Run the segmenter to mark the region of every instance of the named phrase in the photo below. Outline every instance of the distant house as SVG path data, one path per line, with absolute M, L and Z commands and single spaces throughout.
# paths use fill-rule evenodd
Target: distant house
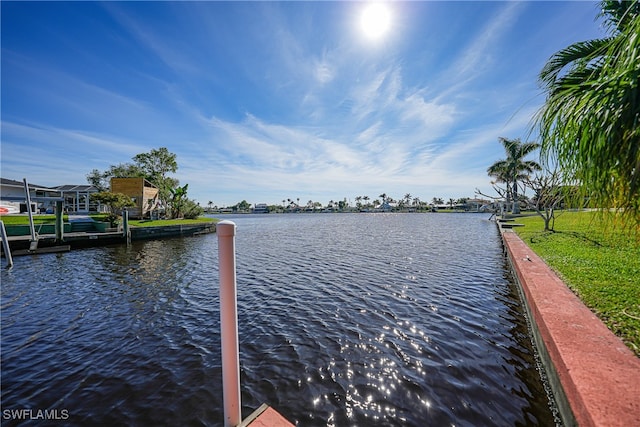
M 121 193 L 127 195 L 135 202 L 136 206 L 128 209 L 130 218 L 143 218 L 149 216 L 153 210 L 157 209 L 158 201 L 158 188 L 147 180 L 141 177 L 135 177 L 131 178 L 111 178 L 111 193 Z
M 53 188 L 63 196 L 63 207 L 66 213 L 79 213 L 100 212 L 100 204 L 91 202 L 90 197 L 91 194 L 99 192 L 97 188 L 92 185 L 61 185 Z
M 253 210 L 253 213 L 267 213 L 269 212 L 268 205 L 265 203 L 260 203 L 256 204 Z
M 477 199 L 469 199 L 467 200 L 465 209 L 469 211 L 476 212 L 480 212 L 484 211 L 483 207 L 489 206 L 492 202 L 488 200 L 476 198 Z
M 55 201 L 63 201 L 63 210 L 68 213 L 81 213 L 98 212 L 101 206 L 90 202 L 90 194 L 98 192 L 97 188 L 91 185 L 63 185 L 55 187 L 49 187 L 28 183 L 29 194 L 32 204 L 32 212 L 37 213 L 44 213 L 42 212 L 54 213 Z M 24 182 L 1 178 L 0 181 L 0 197 L 2 206 L 6 209 L 23 213 L 27 211 L 26 202 L 26 196 L 24 188 Z
M 0 178 L 0 211 L 3 213 L 22 213 L 27 212 L 26 196 L 23 181 L 18 181 L 4 178 Z M 28 184 L 32 207 L 32 212 L 39 212 L 41 208 L 45 208 L 42 203 L 36 199 L 36 195 L 42 196 L 49 195 L 48 192 L 52 192 L 53 190 L 40 185 Z M 60 198 L 59 192 L 57 194 L 58 198 Z

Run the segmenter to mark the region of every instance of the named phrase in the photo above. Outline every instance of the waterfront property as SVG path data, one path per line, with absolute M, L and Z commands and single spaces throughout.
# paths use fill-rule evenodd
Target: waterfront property
M 4 178 L 0 178 L 0 202 L 7 212 L 4 213 L 22 213 L 27 212 L 26 195 L 23 181 L 17 181 Z M 60 200 L 62 196 L 58 190 L 40 185 L 32 184 L 28 184 L 29 191 L 32 195 L 32 203 L 31 207 L 33 212 L 38 212 L 42 210 L 46 210 L 51 205 L 51 201 L 45 199 L 50 199 Z M 46 200 L 41 203 L 38 202 L 39 197 Z
M 86 214 L 92 212 L 102 212 L 100 204 L 92 203 L 90 199 L 90 194 L 98 192 L 97 188 L 91 185 L 63 185 L 51 187 L 28 183 L 28 187 L 32 204 L 32 212 L 37 213 L 43 212 L 53 213 L 55 208 L 55 201 L 63 200 L 63 210 L 67 213 L 71 213 Z M 9 179 L 0 178 L 0 203 L 4 206 L 12 206 L 19 212 L 27 212 L 26 203 L 26 195 L 23 181 L 17 181 Z

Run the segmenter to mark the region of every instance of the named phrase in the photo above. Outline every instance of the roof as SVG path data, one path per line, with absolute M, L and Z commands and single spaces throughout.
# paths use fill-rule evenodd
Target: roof
M 68 192 L 97 192 L 100 190 L 92 185 L 63 185 L 51 187 L 34 184 L 28 182 L 29 190 L 41 190 L 45 191 Z M 22 189 L 24 188 L 24 182 L 22 181 L 13 180 L 4 178 L 0 178 L 0 185 L 8 187 L 18 187 Z
M 24 182 L 22 181 L 18 181 L 4 178 L 0 178 L 0 183 L 2 186 L 6 186 L 10 187 L 12 186 L 17 187 L 24 188 Z M 55 188 L 30 183 L 27 181 L 30 189 L 43 190 L 55 190 Z
M 99 191 L 95 186 L 91 185 L 59 185 L 61 186 L 53 187 L 55 190 L 66 192 L 78 191 L 79 192 L 97 192 Z

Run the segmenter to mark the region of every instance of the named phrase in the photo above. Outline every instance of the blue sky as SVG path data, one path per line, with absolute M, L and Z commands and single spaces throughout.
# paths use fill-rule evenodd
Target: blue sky
M 498 137 L 536 139 L 528 134 L 531 119 L 544 100 L 536 78 L 548 57 L 574 42 L 603 36 L 596 2 L 387 2 L 391 22 L 387 33 L 374 40 L 364 35 L 359 23 L 366 2 L 1 2 L 1 44 L 1 176 L 44 185 L 85 184 L 88 172 L 131 161 L 132 156 L 164 146 L 177 155 L 179 168 L 174 177 L 189 185 L 188 196 L 203 204 L 232 205 L 244 199 L 251 203 L 280 203 L 287 198 L 324 203 L 367 195 L 372 199 L 383 193 L 397 199 L 408 193 L 420 199 L 474 197 L 474 190 L 492 191 L 486 168 L 504 155 Z

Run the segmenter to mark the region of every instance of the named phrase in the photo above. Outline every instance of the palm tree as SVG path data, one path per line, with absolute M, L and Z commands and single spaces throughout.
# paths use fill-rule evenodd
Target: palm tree
M 540 144 L 532 142 L 522 142 L 518 139 L 511 140 L 506 138 L 500 137 L 499 139 L 505 150 L 507 158 L 496 162 L 487 169 L 489 176 L 495 177 L 497 181 L 506 183 L 507 187 L 507 206 L 509 202 L 511 196 L 513 200 L 512 214 L 516 214 L 520 213 L 518 198 L 518 182 L 527 177 L 534 171 L 541 169 L 540 165 L 534 161 L 523 159 L 529 154 L 539 148 Z
M 640 223 L 640 39 L 640 1 L 605 0 L 601 2 L 602 11 L 599 16 L 604 19 L 609 35 L 605 38 L 575 43 L 553 55 L 540 73 L 539 79 L 547 95 L 546 102 L 536 116 L 535 125 L 539 130 L 544 160 L 556 160 L 563 172 L 581 184 L 584 194 L 591 197 L 603 209 L 618 207 L 624 215 Z
M 405 205 L 408 206 L 410 205 L 410 200 L 411 202 L 412 197 L 410 193 L 406 193 L 404 196 Z

